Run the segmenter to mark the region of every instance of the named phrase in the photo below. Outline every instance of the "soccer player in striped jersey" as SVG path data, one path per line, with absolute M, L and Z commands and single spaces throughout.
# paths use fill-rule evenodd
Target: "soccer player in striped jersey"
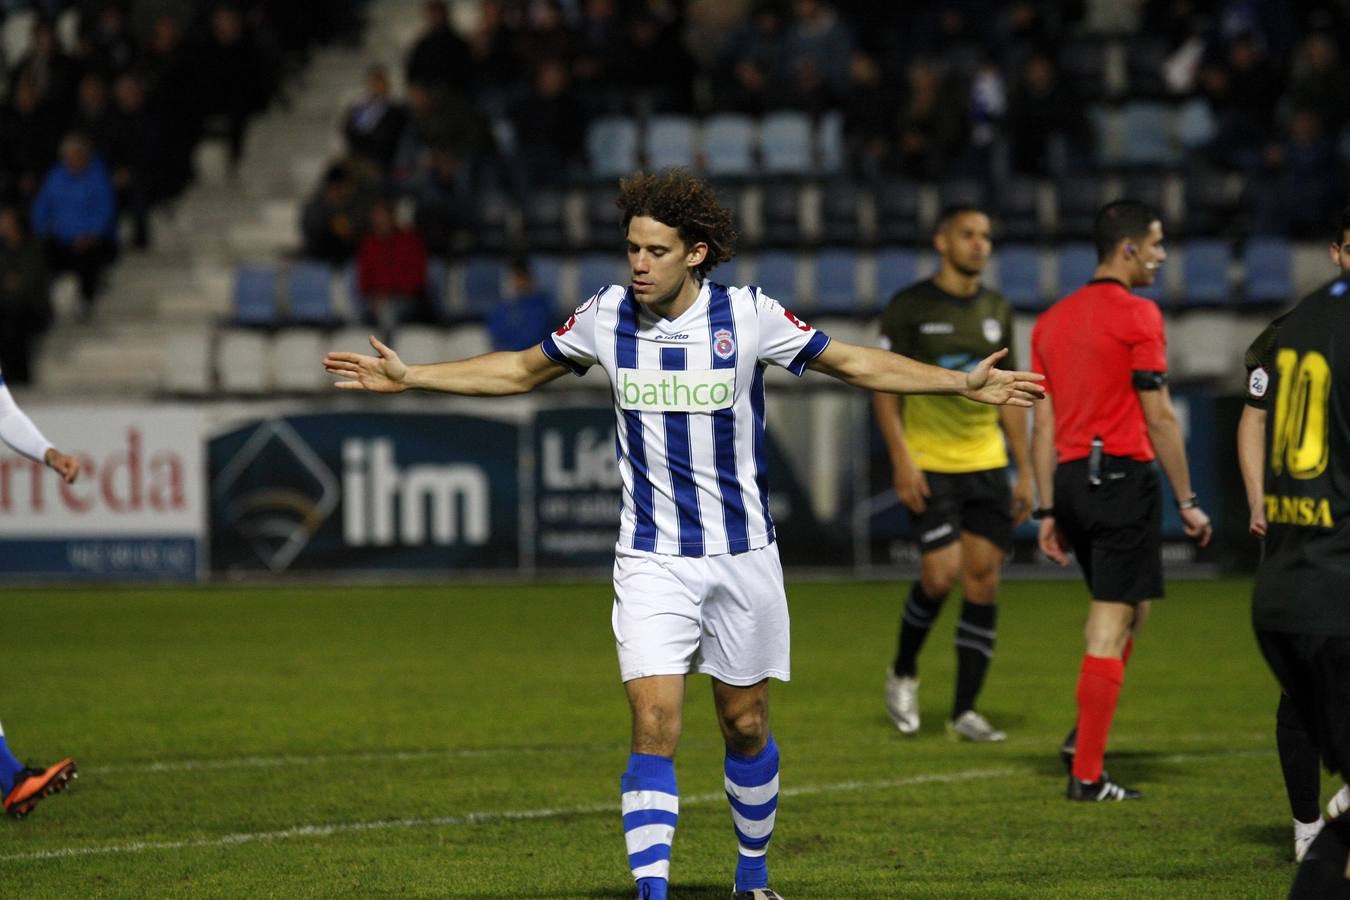
M 2 726 L 0 726 L 0 795 L 5 813 L 15 818 L 23 818 L 45 797 L 64 790 L 77 774 L 76 763 L 68 758 L 42 768 L 31 767 L 18 760 L 10 749 Z M 77 479 L 81 466 L 79 458 L 60 451 L 48 440 L 17 404 L 0 373 L 0 440 L 14 450 L 35 463 L 43 464 L 54 470 L 68 485 Z
M 632 717 L 631 757 L 620 781 L 625 840 L 638 897 L 657 900 L 667 897 L 670 854 L 679 809 L 674 757 L 681 733 L 686 675 L 696 672 L 711 675 L 714 703 L 725 742 L 724 780 L 738 845 L 732 897 L 742 900 L 773 900 L 765 857 L 776 818 L 780 758 L 768 722 L 768 678 L 789 679 L 788 611 L 767 492 L 764 371 L 777 364 L 800 376 L 809 367 L 868 390 L 960 394 L 985 403 L 1028 406 L 1041 395 L 1038 375 L 994 368 L 1004 351 L 993 353 L 967 374 L 926 365 L 894 353 L 834 342 L 754 287 L 727 287 L 708 280 L 709 270 L 734 255 L 732 216 L 703 181 L 680 170 L 622 180 L 619 198 L 631 280 L 629 286 L 607 285 L 582 304 L 563 326 L 534 349 L 412 367 L 372 337 L 378 356 L 333 352 L 324 359 L 339 388 L 391 392 L 414 388 L 483 396 L 523 393 L 567 373 L 599 365 L 611 381 L 624 498 L 614 572 L 613 630 Z

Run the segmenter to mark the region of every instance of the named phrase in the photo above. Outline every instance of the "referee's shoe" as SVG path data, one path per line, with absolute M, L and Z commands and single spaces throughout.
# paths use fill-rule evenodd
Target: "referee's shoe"
M 1119 801 L 1140 799 L 1143 795 L 1139 791 L 1127 788 L 1113 781 L 1107 772 L 1103 771 L 1096 782 L 1082 782 L 1071 774 L 1068 779 L 1067 798 L 1072 801 L 1095 802 Z

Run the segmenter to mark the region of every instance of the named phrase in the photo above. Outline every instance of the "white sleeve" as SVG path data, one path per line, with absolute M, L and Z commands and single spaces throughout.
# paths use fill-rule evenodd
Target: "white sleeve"
M 24 456 L 38 463 L 44 463 L 46 452 L 54 446 L 38 429 L 28 416 L 19 408 L 7 386 L 0 380 L 0 440 Z
M 830 341 L 829 336 L 799 319 L 776 301 L 765 295 L 756 288 L 751 288 L 754 294 L 759 326 L 759 339 L 758 358 L 762 361 L 774 363 L 799 376 L 803 374 L 805 367 L 822 353 Z
M 584 375 L 589 368 L 597 362 L 596 337 L 596 321 L 600 298 L 611 288 L 605 288 L 580 305 L 561 327 L 544 338 L 540 346 L 547 357 L 565 366 L 578 375 Z

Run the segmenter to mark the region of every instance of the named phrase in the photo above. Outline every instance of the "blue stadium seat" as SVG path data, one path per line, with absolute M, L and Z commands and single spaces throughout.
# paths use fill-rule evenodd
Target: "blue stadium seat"
M 835 174 L 843 170 L 845 161 L 844 137 L 843 133 L 844 115 L 839 109 L 821 114 L 817 135 L 819 158 L 819 167 L 822 173 Z
M 919 251 L 906 247 L 888 247 L 879 250 L 876 256 L 876 289 L 879 302 L 884 305 L 894 293 L 911 285 L 918 280 L 920 257 Z
M 1021 310 L 1038 310 L 1047 306 L 1040 282 L 1040 250 L 1035 245 L 999 245 L 996 254 L 999 276 L 999 290 L 1014 308 Z
M 790 111 L 781 111 L 765 115 L 761 128 L 761 157 L 764 171 L 768 174 L 796 176 L 809 174 L 812 170 L 812 142 L 811 121 L 805 113 Z
M 1196 239 L 1186 243 L 1182 249 L 1184 280 L 1183 304 L 1189 306 L 1200 306 L 1226 304 L 1233 298 L 1228 282 L 1228 277 L 1231 249 L 1229 242 L 1215 239 Z
M 549 293 L 555 299 L 555 305 L 562 306 L 564 301 L 562 296 L 563 292 L 562 278 L 563 258 L 555 255 L 533 254 L 528 259 L 528 264 L 536 289 Z M 575 304 L 567 306 L 568 313 Z
M 1243 295 L 1246 302 L 1257 304 L 1282 304 L 1291 300 L 1292 284 L 1292 251 L 1288 241 L 1277 238 L 1255 238 L 1248 241 L 1243 255 L 1246 287 Z
M 444 259 L 433 256 L 428 258 L 426 272 L 426 292 L 433 314 L 439 319 L 447 319 L 448 307 L 448 266 Z
M 1091 243 L 1072 242 L 1060 245 L 1058 249 L 1056 270 L 1057 274 L 1056 297 L 1061 297 L 1076 290 L 1090 280 L 1097 265 L 1096 251 Z
M 724 113 L 711 116 L 705 120 L 703 131 L 703 151 L 706 174 L 712 178 L 743 178 L 754 174 L 755 124 L 749 116 L 733 113 Z
M 477 317 L 485 316 L 503 297 L 504 266 L 501 260 L 494 256 L 472 256 L 465 261 L 463 273 L 463 294 L 466 312 Z
M 796 277 L 797 256 L 794 252 L 776 251 L 767 251 L 759 254 L 756 259 L 755 276 L 752 283 L 760 287 L 761 291 L 785 306 L 792 308 L 797 304 Z
M 279 316 L 276 292 L 276 269 L 269 265 L 241 265 L 235 271 L 233 291 L 233 322 L 240 325 L 272 325 L 277 323 Z
M 1165 104 L 1145 101 L 1137 101 L 1125 104 L 1122 113 L 1123 145 L 1122 150 L 1122 162 L 1131 166 L 1173 165 L 1180 162 L 1180 157 L 1172 142 L 1172 109 Z
M 583 300 L 605 287 L 614 284 L 629 285 L 630 279 L 625 259 L 611 252 L 587 254 L 581 257 L 578 264 L 578 293 Z
M 817 314 L 855 315 L 866 312 L 871 305 L 867 300 L 859 295 L 857 284 L 857 252 L 846 248 L 827 248 L 816 254 L 815 263 L 814 295 L 816 299 L 815 310 Z
M 1208 145 L 1217 134 L 1217 123 L 1208 102 L 1200 98 L 1195 98 L 1183 104 L 1178 113 L 1177 124 L 1179 141 L 1186 151 L 1198 150 Z
M 312 262 L 296 262 L 290 268 L 288 274 L 288 312 L 290 321 L 303 324 L 330 325 L 338 321 L 334 306 L 332 285 L 334 270 L 327 264 Z
M 622 116 L 607 116 L 595 120 L 587 127 L 586 146 L 590 171 L 593 176 L 605 178 L 631 174 L 638 166 L 639 134 L 637 124 L 633 119 Z
M 646 136 L 646 159 L 649 170 L 656 171 L 675 167 L 692 168 L 695 162 L 696 144 L 696 125 L 689 116 L 670 114 L 653 116 L 648 125 Z

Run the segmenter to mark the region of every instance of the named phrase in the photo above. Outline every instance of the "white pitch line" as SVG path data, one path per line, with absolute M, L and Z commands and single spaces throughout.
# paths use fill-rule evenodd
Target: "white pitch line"
M 212 838 L 171 841 L 142 841 L 0 855 L 0 862 L 36 861 L 94 855 L 133 854 L 164 850 L 222 847 L 306 837 L 325 837 L 337 834 L 415 828 L 446 827 L 547 819 L 616 812 L 617 802 L 526 810 L 488 810 L 452 816 L 393 819 L 356 822 L 302 825 L 279 830 L 229 834 Z M 918 785 L 1039 775 L 1038 769 L 1026 768 L 974 769 L 951 773 L 933 773 L 886 780 L 836 782 L 827 784 L 790 786 L 780 791 L 780 796 L 797 797 L 836 793 L 888 790 Z M 1268 755 L 1271 751 L 1267 749 L 1174 754 L 1161 759 L 1166 762 L 1182 762 L 1219 757 L 1245 757 Z M 704 805 L 726 801 L 723 792 L 681 796 L 681 806 Z

